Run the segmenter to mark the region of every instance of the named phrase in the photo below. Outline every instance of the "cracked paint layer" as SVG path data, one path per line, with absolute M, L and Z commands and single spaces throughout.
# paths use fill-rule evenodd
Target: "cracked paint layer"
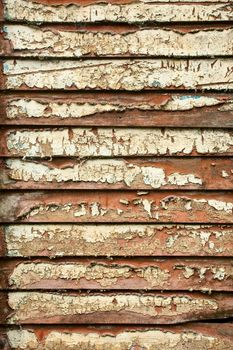
M 4 227 L 4 232 L 7 256 L 13 257 L 28 256 L 97 256 L 105 255 L 114 256 L 125 256 L 129 255 L 134 256 L 153 256 L 181 255 L 186 256 L 191 255 L 203 256 L 207 255 L 218 256 L 231 256 L 233 247 L 233 231 L 232 226 L 220 225 L 152 225 L 121 224 L 115 225 L 108 224 L 94 225 L 46 224 L 34 225 L 31 224 L 27 225 L 9 225 Z M 69 244 L 64 244 L 64 242 L 69 242 Z
M 18 330 L 8 330 L 7 334 L 10 345 L 13 349 L 30 350 L 46 350 L 50 349 L 57 350 L 76 350 L 77 348 L 81 350 L 127 350 L 132 349 L 155 350 L 159 349 L 164 350 L 176 349 L 177 350 L 186 350 L 190 346 L 198 350 L 231 350 L 232 344 L 230 337 L 225 336 L 221 336 L 215 333 L 210 334 L 195 329 L 186 329 L 178 331 L 174 329 L 126 329 L 116 333 L 112 333 L 110 328 L 103 333 L 99 333 L 97 329 L 85 332 L 81 330 L 74 331 L 68 330 L 51 329 L 42 339 L 37 335 L 36 331 L 24 329 Z
M 4 0 L 4 17 L 8 20 L 17 21 L 40 22 L 93 22 L 125 22 L 129 23 L 136 22 L 168 22 L 172 21 L 176 22 L 189 21 L 214 21 L 229 20 L 233 19 L 232 14 L 232 4 L 228 1 L 219 1 L 213 4 L 208 0 L 207 3 L 192 1 L 187 1 L 183 4 L 179 4 L 179 0 L 174 3 L 171 1 L 161 5 L 159 0 L 155 2 L 141 1 L 129 1 L 125 3 L 111 3 L 104 1 L 101 3 L 94 3 L 86 4 L 82 6 L 82 2 L 72 1 L 66 4 L 59 2 L 57 4 L 43 3 L 42 1 L 24 0 Z
M 203 180 L 197 175 L 190 173 L 181 173 L 177 172 L 166 174 L 166 169 L 157 166 L 142 166 L 121 160 L 90 160 L 62 168 L 56 166 L 51 169 L 50 165 L 21 160 L 19 159 L 10 159 L 6 161 L 6 165 L 9 170 L 9 180 L 28 182 L 30 181 L 37 182 L 57 183 L 64 182 L 77 182 L 109 184 L 117 184 L 122 183 L 128 187 L 133 187 L 139 184 L 151 188 L 156 188 L 174 186 L 196 185 L 197 187 L 203 185 Z
M 233 61 L 230 57 L 223 59 L 178 59 L 128 60 L 87 60 L 83 61 L 69 60 L 64 61 L 18 60 L 5 60 L 3 63 L 3 71 L 2 88 L 20 90 L 29 89 L 66 89 L 75 90 L 79 89 L 114 90 L 119 90 L 138 91 L 144 89 L 172 89 L 177 88 L 181 89 L 222 90 L 220 89 L 229 90 L 233 88 L 233 73 L 231 69 Z
M 134 101 L 130 103 L 129 96 L 127 101 L 126 98 L 119 103 L 118 101 L 106 102 L 102 99 L 101 104 L 99 101 L 85 102 L 67 102 L 63 100 L 58 102 L 50 101 L 41 101 L 37 99 L 29 98 L 16 98 L 9 101 L 6 108 L 7 119 L 11 119 L 26 118 L 30 119 L 43 118 L 47 119 L 48 121 L 53 118 L 57 118 L 63 120 L 70 118 L 74 120 L 77 119 L 88 117 L 97 113 L 114 112 L 124 112 L 128 110 L 155 111 L 182 111 L 188 111 L 197 108 L 216 106 L 223 111 L 233 111 L 233 107 L 232 100 L 222 100 L 216 97 L 192 95 L 182 96 L 184 95 L 173 95 L 174 96 L 164 97 L 162 101 Z
M 94 260 L 90 261 L 82 260 L 70 261 L 72 260 L 50 262 L 44 261 L 22 262 L 10 265 L 6 263 L 2 265 L 2 271 L 10 271 L 6 273 L 3 272 L 8 282 L 1 288 L 22 289 L 49 289 L 53 288 L 66 289 L 86 288 L 93 289 L 99 288 L 112 289 L 159 289 L 170 290 L 174 289 L 179 290 L 200 290 L 231 291 L 233 276 L 233 266 L 232 261 L 207 260 L 173 259 L 171 261 L 163 259 L 150 261 L 146 259 L 142 260 L 122 260 L 116 259 L 111 262 L 104 260 Z
M 71 57 L 94 56 L 115 56 L 130 55 L 135 56 L 139 55 L 152 56 L 216 56 L 233 55 L 232 40 L 233 42 L 233 29 L 224 29 L 220 28 L 212 29 L 194 29 L 189 32 L 183 32 L 178 29 L 148 29 L 132 30 L 132 32 L 126 30 L 121 33 L 114 32 L 114 28 L 93 30 L 77 31 L 55 27 L 42 28 L 23 25 L 4 25 L 4 38 L 9 41 L 8 46 L 5 50 L 11 54 L 15 54 L 22 57 Z M 202 46 L 205 41 L 205 47 Z M 170 45 L 166 45 L 169 41 Z
M 231 131 L 218 129 L 208 129 L 204 130 L 200 129 L 161 129 L 157 128 L 151 129 L 143 129 L 131 128 L 125 129 L 117 128 L 113 129 L 109 128 L 65 128 L 63 129 L 27 130 L 13 130 L 7 131 L 5 136 L 6 148 L 4 155 L 36 157 L 69 156 L 75 156 L 80 158 L 91 157 L 131 156 L 178 155 L 200 155 L 207 154 L 228 155 L 233 154 L 233 135 Z
M 7 321 L 8 324 L 26 323 L 36 323 L 41 322 L 41 317 L 47 323 L 55 323 L 59 322 L 70 323 L 75 323 L 90 322 L 90 316 L 95 318 L 95 323 L 100 323 L 110 322 L 114 319 L 116 323 L 126 323 L 130 320 L 134 323 L 138 323 L 139 319 L 144 323 L 150 320 L 152 324 L 165 323 L 174 323 L 192 320 L 214 318 L 216 314 L 221 313 L 226 315 L 231 313 L 232 306 L 230 303 L 230 298 L 222 298 L 222 294 L 210 297 L 199 294 L 138 294 L 134 293 L 100 294 L 90 294 L 86 295 L 76 294 L 77 295 L 40 292 L 10 292 L 8 295 L 8 305 L 13 310 Z M 104 316 L 98 322 L 98 315 Z

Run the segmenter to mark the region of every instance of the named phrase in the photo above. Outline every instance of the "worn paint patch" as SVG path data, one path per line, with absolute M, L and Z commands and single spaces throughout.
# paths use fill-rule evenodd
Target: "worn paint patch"
M 90 295 L 71 295 L 50 293 L 28 292 L 12 292 L 8 294 L 8 300 L 9 306 L 13 311 L 12 315 L 8 317 L 8 323 L 12 324 L 20 322 L 27 322 L 27 320 L 37 320 L 42 318 L 47 322 L 57 316 L 61 317 L 60 321 L 72 317 L 97 313 L 120 312 L 127 312 L 152 317 L 160 316 L 155 323 L 157 323 L 167 317 L 171 323 L 175 323 L 175 318 L 188 319 L 192 320 L 197 319 L 200 314 L 204 315 L 213 314 L 219 309 L 218 301 L 214 298 L 180 295 L 169 296 L 163 295 L 151 295 L 123 294 L 121 293 L 109 295 L 105 294 Z M 76 322 L 79 322 L 79 318 L 76 318 Z
M 233 151 L 233 136 L 232 132 L 224 130 L 181 129 L 143 129 L 130 128 L 126 129 L 116 128 L 115 129 L 105 128 L 92 129 L 88 128 L 64 128 L 66 129 L 26 130 L 9 131 L 6 136 L 6 142 L 9 155 L 36 157 L 67 156 L 89 157 L 132 156 L 174 155 L 211 154 L 231 154 Z
M 9 40 L 11 47 L 10 52 L 23 57 L 66 57 L 97 56 L 113 56 L 130 55 L 135 56 L 139 55 L 152 56 L 203 56 L 232 55 L 233 51 L 232 47 L 233 35 L 233 29 L 221 29 L 221 28 L 205 30 L 198 29 L 185 33 L 177 30 L 161 29 L 144 29 L 138 30 L 132 33 L 126 31 L 122 33 L 115 33 L 113 28 L 106 31 L 75 31 L 67 29 L 65 30 L 59 28 L 42 28 L 31 27 L 23 25 L 5 25 L 4 29 L 5 33 L 5 38 Z M 205 47 L 202 46 L 205 41 Z M 169 41 L 170 45 L 166 45 Z
M 226 58 L 224 59 L 207 59 L 203 60 L 171 59 L 135 60 L 95 60 L 75 61 L 77 60 L 55 61 L 25 60 L 6 60 L 3 65 L 4 83 L 3 88 L 10 89 L 26 89 L 30 88 L 39 89 L 69 89 L 74 90 L 81 89 L 114 90 L 119 90 L 138 91 L 144 89 L 197 89 L 206 90 L 210 89 L 219 90 L 223 89 L 227 90 L 233 88 L 232 58 Z
M 27 162 L 17 159 L 11 159 L 6 162 L 9 172 L 9 177 L 13 180 L 28 182 L 29 181 L 42 182 L 40 181 L 51 182 L 65 182 L 69 181 L 76 182 L 89 182 L 113 184 L 122 183 L 129 187 L 138 183 L 142 183 L 151 187 L 152 188 L 159 188 L 168 185 L 174 185 L 183 186 L 190 184 L 202 185 L 202 179 L 193 174 L 187 174 L 173 173 L 168 176 L 163 168 L 152 166 L 138 166 L 132 163 L 119 160 L 91 160 L 69 167 L 68 165 L 65 169 L 59 168 L 49 168 L 49 166 L 37 163 Z
M 39 339 L 34 331 L 26 330 L 9 330 L 7 333 L 10 344 L 12 348 L 19 348 L 23 350 L 45 350 L 49 349 L 58 350 L 76 350 L 77 348 L 81 350 L 100 350 L 127 350 L 136 348 L 146 350 L 157 350 L 158 346 L 162 350 L 168 350 L 173 348 L 177 350 L 187 350 L 187 347 L 191 346 L 197 350 L 210 350 L 214 348 L 216 350 L 231 350 L 231 339 L 220 337 L 216 334 L 210 335 L 188 329 L 183 331 L 178 332 L 174 330 L 148 329 L 142 330 L 124 330 L 117 334 L 111 334 L 110 329 L 105 335 L 91 330 L 87 333 L 79 332 L 52 330 L 43 339 Z
M 111 225 L 89 225 L 47 224 L 33 225 L 10 225 L 5 227 L 5 238 L 8 256 L 14 257 L 27 256 L 86 256 L 110 255 L 114 256 L 129 255 L 135 256 L 146 255 L 207 255 L 218 256 L 231 255 L 233 247 L 233 231 L 231 226 L 185 225 L 132 225 L 127 224 Z M 64 244 L 64 242 L 69 242 L 69 244 Z
M 81 3 L 70 2 L 69 4 L 59 4 L 53 5 L 51 4 L 25 0 L 4 0 L 5 18 L 9 20 L 26 20 L 30 22 L 93 22 L 105 21 L 120 22 L 145 22 L 149 21 L 168 22 L 173 21 L 177 22 L 182 21 L 215 21 L 228 20 L 232 19 L 232 11 L 231 3 L 223 1 L 219 1 L 220 3 L 210 4 L 196 3 L 185 3 L 180 6 L 171 2 L 166 4 L 162 4 L 144 1 L 135 1 L 124 4 L 122 3 L 110 4 L 106 1 L 99 4 L 94 3 L 82 6 Z
M 187 111 L 196 108 L 200 108 L 220 105 L 221 111 L 229 110 L 233 110 L 233 106 L 231 101 L 223 101 L 220 99 L 214 97 L 202 96 L 184 96 L 174 95 L 161 103 L 152 101 L 136 101 L 133 103 L 126 100 L 121 101 L 121 103 L 115 102 L 88 102 L 83 103 L 81 102 L 77 103 L 73 102 L 68 103 L 63 101 L 55 102 L 49 102 L 36 100 L 32 98 L 17 98 L 8 102 L 6 111 L 8 119 L 27 118 L 46 118 L 48 121 L 52 118 L 58 118 L 62 120 L 69 118 L 74 119 L 78 119 L 88 117 L 97 113 L 112 112 L 123 112 L 128 110 L 155 111 Z

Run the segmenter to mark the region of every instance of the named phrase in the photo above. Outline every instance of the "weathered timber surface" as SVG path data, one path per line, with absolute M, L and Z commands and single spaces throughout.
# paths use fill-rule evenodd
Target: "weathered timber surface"
M 25 93 L 22 95 L 2 95 L 0 98 L 0 124 L 7 125 L 49 125 L 108 126 L 130 126 L 187 127 L 202 127 L 209 128 L 226 127 L 233 128 L 233 94 L 170 94 L 151 92 L 134 93 L 120 92 L 116 94 L 112 93 L 89 93 L 87 92 L 82 94 L 70 93 L 63 94 L 53 93 L 53 95 L 37 93 L 32 95 Z
M 76 191 L 66 192 L 62 196 L 60 191 L 28 192 L 24 191 L 0 195 L 0 214 L 2 222 L 93 222 L 153 222 L 197 223 L 233 223 L 233 196 L 231 192 L 208 192 L 204 193 L 196 192 L 170 192 L 166 191 L 158 192 L 153 191 L 149 192 L 121 191 L 114 192 L 108 191 Z
M 63 1 L 59 0 L 55 1 L 33 0 L 4 0 L 2 6 L 2 17 L 8 20 L 15 21 L 40 22 L 64 22 L 68 23 L 89 22 L 150 22 L 184 22 L 189 21 L 193 22 L 210 21 L 228 21 L 233 19 L 232 10 L 232 3 L 230 0 L 226 1 L 219 1 L 211 3 L 211 1 L 168 1 L 147 1 L 143 0 L 127 1 L 124 0 L 120 1 L 85 1 L 77 0 Z
M 80 158 L 95 157 L 150 156 L 200 156 L 204 155 L 233 156 L 233 131 L 224 129 L 216 129 L 154 128 L 87 128 L 69 128 L 65 128 L 21 129 L 20 128 L 2 129 L 0 133 L 0 155 L 6 157 L 43 157 L 70 156 Z
M 210 296 L 195 292 L 191 293 L 174 293 L 170 292 L 158 293 L 125 293 L 121 292 L 115 293 L 96 293 L 62 292 L 64 293 L 52 292 L 9 292 L 7 300 L 8 313 L 5 315 L 0 315 L 0 322 L 10 324 L 41 324 L 41 319 L 46 324 L 59 324 L 57 323 L 70 324 L 90 323 L 103 324 L 125 324 L 129 323 L 136 324 L 174 324 L 189 321 L 231 317 L 233 314 L 233 299 L 230 294 L 214 293 Z
M 140 259 L 119 259 L 109 260 L 108 259 L 62 259 L 51 261 L 47 259 L 41 260 L 8 260 L 1 262 L 0 271 L 0 289 L 8 289 L 63 289 L 120 289 L 125 290 L 130 289 L 134 290 L 141 289 L 161 290 L 220 291 L 231 291 L 233 283 L 233 259 L 210 259 L 206 260 L 202 259 L 150 259 L 146 258 Z
M 106 224 L 93 225 L 87 224 L 39 224 L 15 225 L 10 225 L 0 226 L 0 256 L 11 257 L 28 257 L 33 256 L 56 257 L 69 256 L 73 257 L 78 256 L 175 256 L 232 256 L 233 246 L 233 227 L 229 225 L 179 225 L 171 224 L 167 225 L 119 224 L 118 225 Z
M 49 60 L 45 61 L 37 60 L 22 60 L 18 59 L 14 60 L 4 60 L 2 64 L 2 72 L 0 78 L 0 88 L 4 89 L 25 90 L 49 90 L 53 89 L 82 90 L 120 90 L 137 91 L 145 89 L 153 90 L 168 89 L 177 89 L 184 90 L 188 89 L 205 90 L 231 90 L 233 87 L 233 72 L 232 68 L 233 62 L 232 58 L 220 59 L 160 59 L 110 60 L 111 59 L 77 61 L 78 60 L 59 60 L 53 61 Z
M 181 28 L 177 27 L 151 28 L 130 27 L 118 26 L 78 28 L 75 26 L 66 27 L 58 26 L 47 26 L 37 27 L 18 24 L 18 25 L 7 24 L 3 26 L 2 47 L 0 54 L 8 56 L 27 57 L 72 57 L 95 56 L 99 57 L 128 56 L 143 56 L 147 57 L 151 56 L 182 57 L 194 57 L 203 56 L 207 57 L 220 56 L 229 56 L 233 55 L 233 28 L 228 26 L 210 27 L 191 27 Z
M 85 328 L 80 326 L 72 327 L 49 326 L 45 327 L 34 326 L 17 328 L 0 329 L 1 350 L 21 349 L 22 350 L 45 350 L 49 349 L 58 350 L 62 350 L 66 349 L 73 350 L 99 350 L 127 350 L 132 349 L 157 350 L 158 348 L 162 350 L 186 350 L 191 347 L 197 350 L 232 350 L 232 340 L 233 324 L 216 323 L 212 324 L 196 322 L 180 326 L 173 325 L 171 326 L 152 326 L 154 327 L 125 326 L 91 327 Z
M 143 159 L 139 158 L 131 159 L 97 159 L 82 161 L 67 158 L 50 161 L 44 160 L 25 160 L 12 158 L 0 160 L 0 188 L 5 189 L 110 189 L 182 189 L 223 189 L 221 190 L 233 189 L 233 158 L 201 158 L 185 159 L 175 158 L 164 158 L 157 159 L 153 158 Z

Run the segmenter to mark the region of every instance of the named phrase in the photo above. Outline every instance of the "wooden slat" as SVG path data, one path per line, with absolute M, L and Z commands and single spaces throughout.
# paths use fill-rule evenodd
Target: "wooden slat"
M 150 225 L 120 224 L 116 225 L 106 224 L 93 225 L 87 224 L 42 224 L 12 225 L 0 226 L 0 256 L 14 257 L 47 256 L 49 257 L 74 256 L 220 256 L 232 256 L 233 246 L 233 227 L 229 225 L 177 225 L 173 224 L 165 225 Z M 64 244 L 64 242 L 69 242 L 69 244 Z
M 162 259 L 158 260 L 154 259 L 142 258 L 144 259 L 116 259 L 112 260 L 100 259 L 62 259 L 51 261 L 47 259 L 41 260 L 6 260 L 1 262 L 0 267 L 0 289 L 43 289 L 47 290 L 52 289 L 114 289 L 125 290 L 129 289 L 133 290 L 142 289 L 160 290 L 205 291 L 231 291 L 233 283 L 233 260 L 224 259 Z
M 96 350 L 96 348 L 112 350 L 127 350 L 131 348 L 139 349 L 152 350 L 159 348 L 161 350 L 175 349 L 176 350 L 187 350 L 190 345 L 195 349 L 204 350 L 232 350 L 232 339 L 233 325 L 228 323 L 200 323 L 196 322 L 180 326 L 155 326 L 151 327 L 147 326 L 143 328 L 138 326 L 106 326 L 84 327 L 78 326 L 74 327 L 48 326 L 35 326 L 16 328 L 4 329 L 0 329 L 0 337 L 3 345 L 2 349 L 7 350 L 14 349 L 29 350 L 32 345 L 34 350 L 39 350 L 54 349 L 61 350 L 68 349 L 72 350 L 81 349 Z
M 222 26 L 208 26 L 202 27 L 198 26 L 186 27 L 182 28 L 178 27 L 160 27 L 146 28 L 121 26 L 117 26 L 77 28 L 77 26 L 41 26 L 35 27 L 19 24 L 15 25 L 7 24 L 3 26 L 2 45 L 2 49 L 0 53 L 7 56 L 28 57 L 102 57 L 137 56 L 154 57 L 158 56 L 173 57 L 196 57 L 203 56 L 207 57 L 222 56 L 229 56 L 233 55 L 232 41 L 233 41 L 233 28 L 228 25 Z
M 232 72 L 233 59 L 229 58 L 223 59 L 178 59 L 126 60 L 112 60 L 108 59 L 100 60 L 86 60 L 82 61 L 72 60 L 43 61 L 39 60 L 7 60 L 3 61 L 2 73 L 0 77 L 0 88 L 4 89 L 27 90 L 49 90 L 53 89 L 81 90 L 121 90 L 138 91 L 144 89 L 156 90 L 167 89 L 177 89 L 184 90 L 188 89 L 205 90 L 231 90 L 233 87 L 233 70 Z
M 40 0 L 4 0 L 4 9 L 2 9 L 4 18 L 11 21 L 46 22 L 125 22 L 143 22 L 152 21 L 160 22 L 207 21 L 225 21 L 232 20 L 232 3 L 230 0 L 226 1 L 222 0 L 212 3 L 211 0 L 203 1 L 202 0 L 196 1 L 179 1 L 154 1 L 136 0 L 132 1 L 128 0 L 115 0 L 91 1 L 71 0 L 67 1 L 57 0 L 50 1 Z
M 45 157 L 68 156 L 81 158 L 92 157 L 96 158 L 99 157 L 144 156 L 203 156 L 201 155 L 233 156 L 233 131 L 221 129 L 209 129 L 205 130 L 199 129 L 140 128 L 103 128 L 67 128 L 53 129 L 49 128 L 37 129 L 33 128 L 27 129 L 11 128 L 13 129 L 3 129 L 0 133 L 0 156 L 29 157 Z
M 208 192 L 204 193 L 196 192 L 149 192 L 119 191 L 113 193 L 112 191 L 76 191 L 66 192 L 61 195 L 60 191 L 31 192 L 0 194 L 0 214 L 3 222 L 93 222 L 153 222 L 196 223 L 233 223 L 233 197 L 231 192 L 226 193 L 222 192 Z
M 207 128 L 228 127 L 233 128 L 233 94 L 165 94 L 153 92 L 131 93 L 85 93 L 79 94 L 75 93 L 57 94 L 59 93 L 47 94 L 35 93 L 32 95 L 27 92 L 22 95 L 10 94 L 0 96 L 0 124 L 7 125 L 54 125 L 103 126 L 130 126 L 187 127 L 203 127 Z
M 129 323 L 134 324 L 173 324 L 190 321 L 230 317 L 233 315 L 233 298 L 229 294 L 215 293 L 210 296 L 199 293 L 173 293 L 169 292 L 159 293 L 124 293 L 120 292 L 116 293 L 92 293 L 66 292 L 62 293 L 54 292 L 8 292 L 8 316 L 0 315 L 0 322 L 11 324 L 41 324 L 42 320 L 44 324 L 56 324 L 60 323 L 67 324 L 94 324 L 107 324 L 112 323 L 119 324 L 125 324 Z
M 205 158 L 196 158 L 183 160 L 178 158 L 144 159 L 139 158 L 133 159 L 102 159 L 79 161 L 72 159 L 58 159 L 51 161 L 36 161 L 16 159 L 0 159 L 0 188 L 7 189 L 112 189 L 200 189 L 223 189 L 221 190 L 233 189 L 233 159 Z

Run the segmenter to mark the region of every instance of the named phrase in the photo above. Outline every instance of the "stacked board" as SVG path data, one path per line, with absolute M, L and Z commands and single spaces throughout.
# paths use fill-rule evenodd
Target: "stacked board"
M 231 350 L 233 339 L 233 282 L 233 57 L 233 1 L 163 0 L 2 0 L 0 11 L 2 27 L 0 38 L 1 67 L 0 76 L 1 95 L 0 100 L 0 189 L 0 350 L 166 350 L 170 349 Z

